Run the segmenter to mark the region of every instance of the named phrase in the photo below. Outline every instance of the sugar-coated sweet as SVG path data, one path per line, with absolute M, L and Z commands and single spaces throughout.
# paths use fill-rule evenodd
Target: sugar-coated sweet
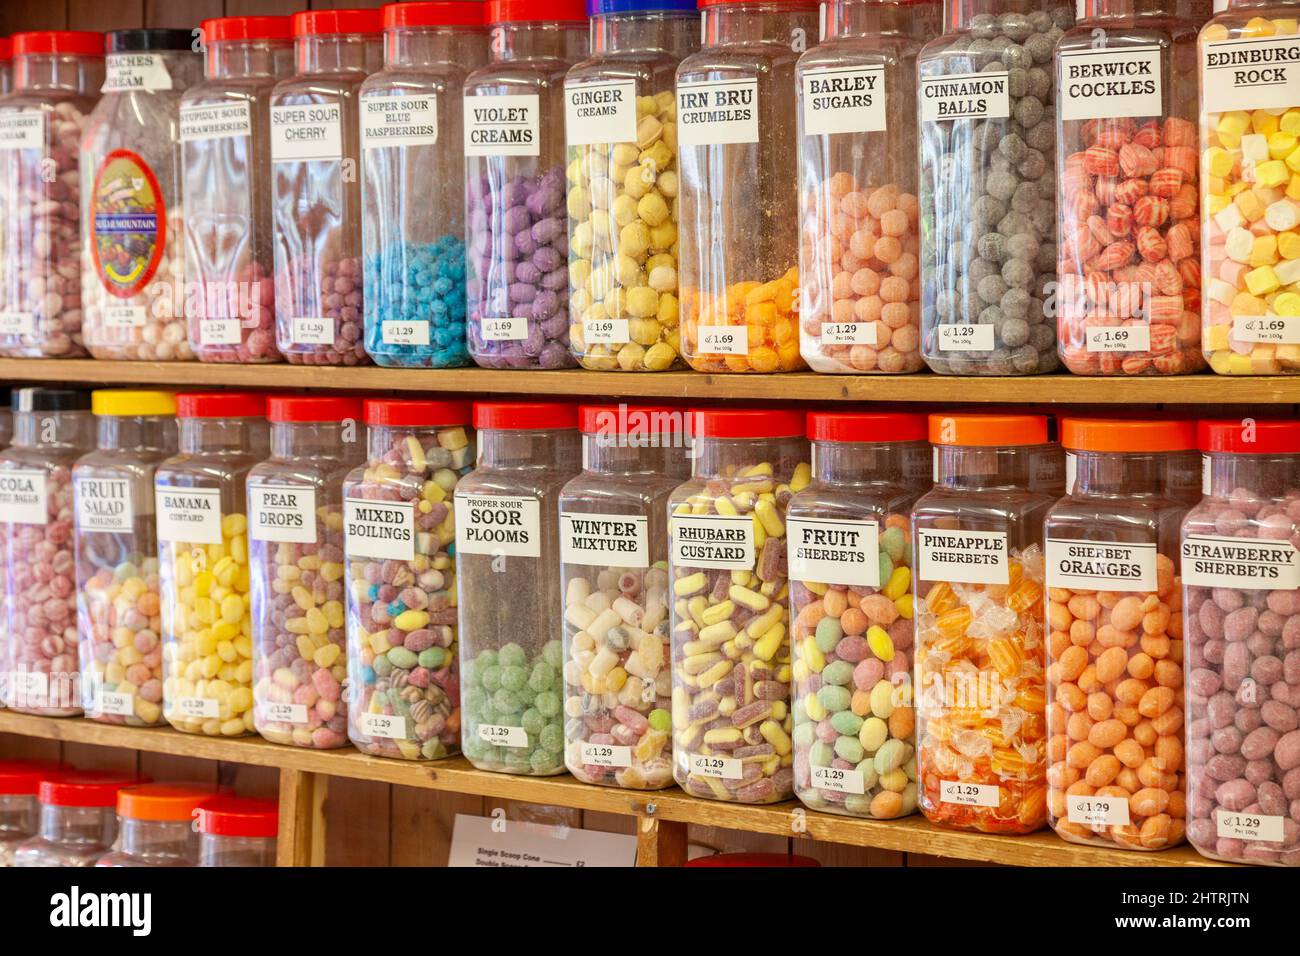
M 466 301 L 464 244 L 460 237 L 446 235 L 432 243 L 394 242 L 368 258 L 364 274 L 366 349 L 377 364 L 384 366 L 442 368 L 468 364 L 465 323 Z
M 160 568 L 158 558 L 129 554 L 115 564 L 113 555 L 121 551 L 123 543 L 115 534 L 82 534 L 77 557 L 82 564 L 96 569 L 83 584 L 78 605 L 84 711 L 101 722 L 137 726 L 162 724 L 163 678 L 161 636 Z M 105 694 L 129 697 L 129 714 L 103 705 Z
M 465 755 L 482 769 L 537 775 L 555 774 L 565 767 L 563 650 L 560 640 L 547 641 L 532 658 L 520 644 L 509 642 L 496 649 L 487 647 L 465 662 L 462 677 L 465 732 L 462 744 Z M 512 739 L 522 733 L 524 740 Z
M 277 345 L 286 359 L 292 364 L 352 366 L 371 363 L 363 342 L 363 296 L 362 265 L 360 257 L 331 258 L 318 261 L 306 254 L 294 258 L 278 273 L 275 292 Z M 312 315 L 293 314 L 297 309 L 310 308 Z
M 259 262 L 251 260 L 235 269 L 232 276 L 206 275 L 200 270 L 206 259 L 200 256 L 197 274 L 191 273 L 192 295 L 187 304 L 189 344 L 199 360 L 207 362 L 231 362 L 243 364 L 275 362 L 282 360 L 275 339 L 275 286 L 269 270 Z M 199 241 L 208 237 L 200 234 Z
M 732 284 L 720 295 L 715 296 L 695 288 L 683 288 L 681 293 L 682 353 L 693 369 L 704 372 L 771 372 L 800 370 L 805 364 L 799 350 L 798 319 L 799 270 L 796 265 L 769 282 L 745 281 Z

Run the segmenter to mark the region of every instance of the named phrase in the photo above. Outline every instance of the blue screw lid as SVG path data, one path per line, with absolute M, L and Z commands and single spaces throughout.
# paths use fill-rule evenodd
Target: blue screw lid
M 696 0 L 587 0 L 587 13 L 589 17 L 617 14 L 693 12 L 697 10 Z

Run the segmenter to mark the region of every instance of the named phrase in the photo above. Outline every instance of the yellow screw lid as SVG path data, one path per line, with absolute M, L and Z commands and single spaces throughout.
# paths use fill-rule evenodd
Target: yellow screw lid
M 92 392 L 92 413 L 98 416 L 134 417 L 139 416 L 174 416 L 177 410 L 176 393 L 161 391 L 133 390 L 97 390 Z

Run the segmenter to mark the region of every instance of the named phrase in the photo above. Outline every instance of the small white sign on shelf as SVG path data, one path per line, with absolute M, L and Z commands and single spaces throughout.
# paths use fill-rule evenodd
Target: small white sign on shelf
M 462 814 L 456 814 L 448 865 L 454 867 L 625 867 L 635 865 L 636 836 Z

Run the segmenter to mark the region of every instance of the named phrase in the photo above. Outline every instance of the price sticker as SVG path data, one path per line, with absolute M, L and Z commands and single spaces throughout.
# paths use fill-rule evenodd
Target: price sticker
M 478 737 L 481 741 L 496 746 L 515 748 L 525 748 L 529 746 L 527 733 L 524 728 L 515 726 L 479 724 Z
M 940 351 L 991 351 L 995 348 L 994 341 L 994 327 L 989 325 L 941 324 L 937 326 Z
M 1283 816 L 1228 811 L 1220 809 L 1216 813 L 1217 835 L 1221 838 L 1234 839 L 1253 842 L 1281 843 L 1284 839 L 1284 820 Z
M 596 320 L 583 320 L 583 338 L 589 344 L 625 344 L 630 341 L 629 322 L 625 319 L 606 319 Z
M 941 802 L 968 806 L 989 807 L 998 807 L 1001 803 L 999 786 L 993 785 L 975 784 L 944 780 L 940 784 L 940 794 Z
M 713 326 L 699 325 L 697 335 L 698 353 L 702 355 L 748 355 L 747 326 Z
M 824 323 L 821 327 L 821 344 L 826 345 L 837 345 L 852 346 L 856 345 L 877 346 L 877 330 L 874 321 L 863 323 Z
M 737 780 L 742 779 L 743 771 L 741 761 L 734 759 L 696 754 L 691 754 L 688 759 L 690 771 L 694 775 L 726 779 Z
M 1067 795 L 1067 813 L 1069 822 L 1093 828 L 1102 828 L 1110 826 L 1126 826 L 1130 824 L 1129 804 L 1126 798 L 1074 795 Z
M 1144 352 L 1150 350 L 1150 330 L 1148 326 L 1135 325 L 1133 326 L 1105 326 L 1085 327 L 1087 352 Z
M 814 788 L 840 793 L 861 795 L 865 793 L 865 782 L 863 772 L 854 770 L 848 770 L 826 766 L 812 767 L 811 777 Z
M 583 743 L 581 747 L 581 760 L 584 765 L 612 768 L 626 768 L 632 765 L 631 747 L 614 745 Z
M 196 719 L 210 719 L 219 717 L 219 702 L 214 698 L 181 697 L 176 699 L 174 711 L 182 717 Z
M 241 341 L 241 321 L 237 318 L 206 318 L 199 321 L 200 345 L 204 346 L 217 345 L 239 345 Z
M 1265 316 L 1238 316 L 1234 319 L 1232 329 L 1232 338 L 1245 342 L 1253 342 L 1283 344 L 1300 344 L 1300 317 L 1267 315 Z
M 268 721 L 273 722 L 295 724 L 304 724 L 308 723 L 307 709 L 305 705 L 288 703 L 267 702 L 264 706 L 263 716 Z
M 428 346 L 431 342 L 430 328 L 427 322 L 385 321 L 380 324 L 383 344 L 394 345 L 417 346 Z
M 125 716 L 134 716 L 134 700 L 133 695 L 125 693 L 111 692 L 100 689 L 95 698 L 96 713 L 104 715 Z
M 335 340 L 335 327 L 333 318 L 321 317 L 293 317 L 291 327 L 291 335 L 293 344 L 328 345 L 333 345 Z
M 383 738 L 399 740 L 407 739 L 406 720 L 403 716 L 362 713 L 359 721 L 362 733 L 367 736 L 374 738 Z
M 525 341 L 528 336 L 528 321 L 524 318 L 483 318 L 480 323 L 482 340 L 487 341 Z

